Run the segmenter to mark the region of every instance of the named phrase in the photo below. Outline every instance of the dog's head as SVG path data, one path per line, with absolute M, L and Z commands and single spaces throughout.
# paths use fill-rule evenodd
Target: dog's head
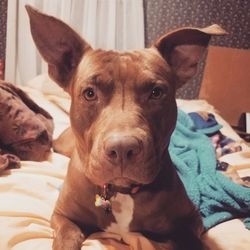
M 217 26 L 211 26 L 205 29 L 183 28 L 167 34 L 158 39 L 151 48 L 130 52 L 105 51 L 100 49 L 95 50 L 75 32 L 68 26 L 56 18 L 42 14 L 27 5 L 27 9 L 30 19 L 32 36 L 39 51 L 48 64 L 50 77 L 71 95 L 72 101 L 70 115 L 72 128 L 77 139 L 76 145 L 78 153 L 83 163 L 82 170 L 95 184 L 112 183 L 117 185 L 126 186 L 137 183 L 144 184 L 151 183 L 155 178 L 160 170 L 164 153 L 168 146 L 171 134 L 175 127 L 177 111 L 175 100 L 175 90 L 190 79 L 196 72 L 198 62 L 207 46 L 212 34 L 221 34 L 225 32 Z

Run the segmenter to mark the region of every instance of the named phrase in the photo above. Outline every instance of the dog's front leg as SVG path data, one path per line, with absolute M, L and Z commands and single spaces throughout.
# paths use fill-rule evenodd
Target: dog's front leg
M 58 214 L 54 213 L 52 217 L 52 227 L 53 227 L 55 231 L 54 232 L 53 250 L 80 250 L 81 248 L 82 243 L 85 239 L 84 235 L 79 227 L 67 218 L 65 216 Z

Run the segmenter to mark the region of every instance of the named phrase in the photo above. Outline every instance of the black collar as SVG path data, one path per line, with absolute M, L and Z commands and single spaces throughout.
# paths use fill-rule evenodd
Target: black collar
M 129 186 L 131 187 L 123 187 L 117 186 L 110 184 L 108 184 L 107 189 L 108 187 L 108 192 L 114 193 L 112 194 L 114 195 L 115 193 L 130 194 L 135 194 L 140 191 L 141 187 L 142 189 L 142 184 L 134 185 Z

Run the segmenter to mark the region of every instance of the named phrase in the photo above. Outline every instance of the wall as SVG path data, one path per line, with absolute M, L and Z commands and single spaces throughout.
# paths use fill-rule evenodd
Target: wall
M 225 119 L 232 125 L 237 126 L 242 112 L 250 112 L 250 100 L 249 96 L 250 90 L 250 50 L 246 50 L 233 48 L 214 46 L 209 46 L 207 60 L 201 87 L 199 97 L 206 100 L 215 107 Z
M 189 26 L 204 27 L 211 24 L 216 23 L 220 25 L 229 32 L 229 35 L 221 37 L 216 37 L 212 38 L 211 43 L 213 45 L 236 48 L 246 49 L 250 48 L 250 0 L 192 0 L 144 0 L 145 16 L 145 36 L 146 46 L 150 46 L 156 38 L 168 31 L 177 28 L 185 26 Z M 200 65 L 198 72 L 195 78 L 181 88 L 177 93 L 177 97 L 188 99 L 197 98 L 198 96 L 202 79 L 205 62 L 205 56 Z

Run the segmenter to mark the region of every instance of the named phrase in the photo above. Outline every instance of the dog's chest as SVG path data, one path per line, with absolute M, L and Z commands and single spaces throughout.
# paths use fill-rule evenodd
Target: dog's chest
M 134 201 L 130 195 L 123 194 L 119 193 L 117 193 L 117 195 L 111 198 L 112 206 L 112 213 L 116 221 L 111 223 L 108 227 L 104 229 L 107 232 L 121 233 L 128 232 L 129 230 L 129 226 L 133 218 L 134 206 Z

